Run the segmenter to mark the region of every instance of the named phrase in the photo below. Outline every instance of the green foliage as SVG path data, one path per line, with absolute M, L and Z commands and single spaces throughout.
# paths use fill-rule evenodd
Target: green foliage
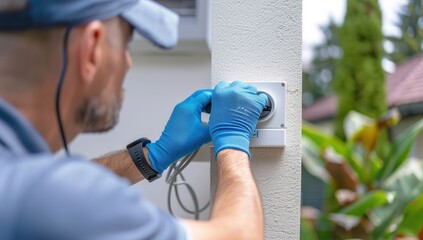
M 407 129 L 393 142 L 387 155 L 378 155 L 376 148 L 379 133 L 385 128 L 396 124 L 399 118 L 398 113 L 394 110 L 376 122 L 357 112 L 352 112 L 346 117 L 345 124 L 347 136 L 346 143 L 334 136 L 320 132 L 310 125 L 304 123 L 303 130 L 303 166 L 311 174 L 322 180 L 326 186 L 325 205 L 320 215 L 313 218 L 317 220 L 313 226 L 319 239 L 327 239 L 329 235 L 334 239 L 359 238 L 364 239 L 393 239 L 399 236 L 417 236 L 423 232 L 423 182 L 423 162 L 408 159 L 412 145 L 417 137 L 423 130 L 423 119 Z M 310 231 L 310 221 L 308 221 L 308 231 Z
M 366 213 L 375 208 L 385 205 L 389 200 L 390 194 L 384 191 L 380 190 L 372 192 L 369 192 L 360 199 L 347 207 L 340 211 L 340 213 L 347 215 L 359 217 L 363 217 Z
M 313 57 L 310 68 L 303 70 L 303 83 L 304 105 L 309 105 L 318 99 L 332 92 L 331 85 L 334 76 L 337 63 L 342 55 L 342 51 L 339 45 L 338 31 L 339 27 L 333 20 L 330 20 L 329 24 L 320 28 L 322 33 L 324 36 L 324 41 L 313 48 Z
M 401 234 L 415 236 L 418 234 L 421 229 L 423 225 L 423 194 L 422 194 L 418 197 L 408 205 L 404 211 L 404 218 L 400 226 L 399 227 L 399 231 L 397 231 Z
M 419 121 L 413 128 L 410 128 L 402 133 L 392 144 L 390 155 L 389 153 L 387 160 L 384 165 L 380 172 L 380 180 L 383 181 L 394 172 L 406 161 L 413 144 L 416 138 L 423 130 L 423 121 Z
M 305 219 L 303 219 L 301 220 L 300 239 L 312 240 L 316 240 L 319 238 L 314 230 L 313 224 L 312 222 Z
M 389 54 L 389 58 L 396 63 L 400 63 L 406 60 L 423 51 L 423 15 L 422 0 L 408 0 L 408 4 L 401 8 L 399 15 L 399 21 L 397 26 L 401 31 L 401 36 L 390 36 L 386 39 L 392 43 L 393 43 L 394 48 L 393 52 Z
M 384 54 L 383 45 L 383 41 L 381 11 L 377 0 L 347 0 L 347 10 L 344 22 L 340 29 L 339 34 L 343 55 L 339 63 L 334 80 L 333 87 L 338 97 L 338 114 L 336 118 L 335 134 L 341 139 L 345 139 L 345 135 L 343 127 L 344 118 L 352 110 L 357 111 L 373 118 L 378 118 L 386 111 L 387 107 L 386 102 L 385 75 L 382 65 L 382 59 Z

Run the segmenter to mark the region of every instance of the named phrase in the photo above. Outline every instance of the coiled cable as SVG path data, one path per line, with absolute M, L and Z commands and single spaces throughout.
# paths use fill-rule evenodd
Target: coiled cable
M 175 195 L 178 203 L 182 210 L 189 214 L 193 215 L 194 219 L 199 220 L 200 214 L 208 208 L 210 204 L 210 199 L 204 206 L 200 208 L 198 198 L 196 193 L 192 186 L 187 182 L 182 172 L 196 156 L 199 150 L 198 150 L 186 156 L 182 159 L 172 164 L 169 168 L 168 172 L 166 176 L 166 181 L 169 185 L 168 191 L 167 204 L 169 212 L 174 215 L 172 207 L 171 199 L 173 190 L 175 191 Z M 192 200 L 194 209 L 189 209 L 183 202 L 180 196 L 179 188 L 183 186 L 186 187 L 190 196 Z

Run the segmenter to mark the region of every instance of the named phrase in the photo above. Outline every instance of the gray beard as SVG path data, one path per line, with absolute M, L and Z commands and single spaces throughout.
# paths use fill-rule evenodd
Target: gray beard
M 83 126 L 83 132 L 88 133 L 99 133 L 108 131 L 112 129 L 118 122 L 119 118 L 119 114 L 121 107 L 121 100 L 120 102 L 114 94 L 111 98 L 111 104 L 108 104 L 99 97 L 95 98 L 87 99 L 76 114 L 76 121 L 79 125 Z

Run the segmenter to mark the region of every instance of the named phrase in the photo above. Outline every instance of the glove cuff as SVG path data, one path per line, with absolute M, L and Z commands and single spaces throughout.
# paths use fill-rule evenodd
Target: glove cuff
M 146 146 L 148 150 L 148 155 L 151 165 L 152 169 L 161 174 L 163 173 L 163 171 L 169 166 L 161 166 L 160 162 L 158 162 L 158 159 L 162 159 L 160 158 L 160 154 L 158 152 L 157 145 L 153 143 L 149 143 L 151 144 L 147 144 Z
M 222 136 L 224 137 L 218 136 L 213 142 L 215 149 L 215 159 L 217 159 L 217 156 L 219 152 L 225 149 L 234 149 L 239 150 L 245 152 L 248 156 L 251 160 L 251 156 L 249 150 L 250 139 L 243 136 Z

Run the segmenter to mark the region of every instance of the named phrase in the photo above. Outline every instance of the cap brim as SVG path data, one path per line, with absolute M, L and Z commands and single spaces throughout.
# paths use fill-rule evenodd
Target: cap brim
M 132 7 L 121 14 L 121 17 L 134 27 L 136 31 L 149 40 L 160 47 L 166 49 L 174 48 L 178 41 L 178 32 L 179 16 L 175 13 L 155 2 L 148 0 L 139 0 L 137 4 Z

